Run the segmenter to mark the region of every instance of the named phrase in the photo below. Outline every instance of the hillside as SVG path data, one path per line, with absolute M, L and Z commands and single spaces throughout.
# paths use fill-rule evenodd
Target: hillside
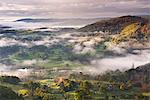
M 126 74 L 128 74 L 128 76 L 130 76 L 130 78 L 132 78 L 132 80 L 134 79 L 134 80 L 136 79 L 136 81 L 141 81 L 142 82 L 142 81 L 145 81 L 149 83 L 150 82 L 150 64 L 142 65 L 142 66 L 140 66 L 134 69 L 134 68 L 130 69 L 130 70 L 126 71 Z M 139 78 L 138 77 L 139 77 Z M 141 77 L 141 78 L 140 77 Z M 138 78 L 138 79 L 137 78 Z M 139 79 L 140 78 L 140 79 Z
M 128 25 L 134 23 L 145 23 L 147 20 L 141 17 L 135 16 L 121 16 L 123 17 L 112 18 L 108 20 L 105 20 L 94 23 L 86 26 L 79 29 L 79 31 L 88 32 L 102 31 L 105 32 L 114 33 L 112 34 L 120 33 L 123 28 Z
M 120 44 L 118 43 L 125 41 L 130 41 L 134 39 L 135 40 L 138 42 L 145 42 L 143 41 L 148 42 L 150 35 L 150 22 L 148 21 L 142 24 L 140 23 L 133 23 L 126 26 L 121 30 L 121 32 L 112 38 L 112 42 L 116 44 Z
M 126 48 L 131 47 L 136 47 L 134 48 L 141 47 L 149 47 L 150 45 L 149 43 L 150 39 L 150 21 L 149 17 L 133 16 L 121 16 L 123 17 L 112 18 L 108 20 L 103 20 L 86 26 L 79 29 L 79 31 L 83 32 L 84 33 L 85 31 L 85 34 L 92 33 L 93 36 L 97 35 L 98 33 L 101 37 L 102 35 L 107 38 L 104 40 L 108 40 L 106 45 L 111 48 L 117 45 L 117 46 Z

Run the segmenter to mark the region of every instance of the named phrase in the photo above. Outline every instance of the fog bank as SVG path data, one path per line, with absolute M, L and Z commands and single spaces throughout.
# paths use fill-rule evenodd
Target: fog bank
M 141 52 L 137 54 L 127 54 L 124 56 L 111 57 L 107 57 L 100 59 L 96 59 L 91 61 L 91 66 L 85 67 L 81 70 L 84 72 L 87 72 L 93 74 L 98 74 L 103 73 L 109 70 L 115 70 L 120 69 L 118 70 L 124 71 L 129 69 L 133 67 L 136 68 L 136 67 L 150 63 L 150 50 L 143 50 L 138 52 Z

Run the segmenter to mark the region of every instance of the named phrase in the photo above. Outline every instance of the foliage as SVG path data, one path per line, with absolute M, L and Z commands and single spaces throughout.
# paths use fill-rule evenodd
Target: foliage
M 25 89 L 22 89 L 18 91 L 18 94 L 21 96 L 25 96 L 23 97 L 28 96 L 29 96 L 30 93 L 29 90 Z
M 140 26 L 139 23 L 134 23 L 132 24 L 131 24 L 127 26 L 122 30 L 120 34 L 123 36 L 121 37 L 130 37 L 134 35 L 136 31 L 139 27 Z
M 17 77 L 15 76 L 1 76 L 0 78 L 0 82 L 4 82 L 12 84 L 17 84 L 22 81 Z
M 23 100 L 23 98 L 19 96 L 13 91 L 9 88 L 2 86 L 0 86 L 0 99 L 3 100 Z
M 29 89 L 33 91 L 37 88 L 40 87 L 40 84 L 32 81 L 30 81 L 23 84 L 24 87 Z
M 79 83 L 74 81 L 68 80 L 70 79 L 66 79 L 59 84 L 61 90 L 66 92 L 73 91 L 77 88 L 79 87 Z
M 129 99 L 142 100 L 146 99 L 149 95 L 148 96 L 149 90 L 150 83 L 149 85 L 150 76 L 149 78 L 150 65 L 149 64 L 142 66 L 138 67 L 135 69 L 133 68 L 124 72 L 122 72 L 118 70 L 114 71 L 110 71 L 106 73 L 99 75 L 92 75 L 81 73 L 83 72 L 77 73 L 73 73 L 68 79 L 66 78 L 61 78 L 61 80 L 55 80 L 55 85 L 54 82 L 50 82 L 47 80 L 38 81 L 42 83 L 39 83 L 35 81 L 24 82 L 23 87 L 25 89 L 19 89 L 19 94 L 21 94 L 26 98 L 30 98 L 33 100 L 60 100 L 64 99 L 71 100 L 101 100 L 99 99 L 106 100 L 110 100 Z
M 0 47 L 0 57 L 8 57 L 8 56 L 16 53 L 20 50 L 21 46 L 7 46 L 3 47 Z
M 98 46 L 97 44 L 95 48 L 96 52 L 96 54 L 99 58 L 99 56 L 103 56 L 105 54 L 106 50 L 107 46 L 106 48 L 105 42 L 102 42 L 98 44 Z
M 140 26 L 139 23 L 133 23 L 129 25 L 124 28 L 120 33 L 120 34 L 113 38 L 112 41 L 113 43 L 117 44 L 123 41 L 127 40 L 132 37 L 135 36 L 137 30 Z
M 51 47 L 48 47 L 41 45 L 37 46 L 34 46 L 26 50 L 24 51 L 26 52 L 21 52 L 21 53 L 16 55 L 16 58 L 31 59 L 43 59 L 43 60 L 47 59 L 60 61 L 63 60 L 69 60 L 71 58 L 72 54 L 71 50 L 69 49 L 72 49 L 66 46 L 60 45 L 55 45 Z
M 147 96 L 150 97 L 150 92 L 146 93 L 142 93 L 143 96 Z
M 147 23 L 141 28 L 141 32 L 146 34 L 149 35 L 150 35 L 150 21 L 147 22 L 149 23 Z
M 18 53 L 17 53 L 10 58 L 13 60 L 19 60 L 17 61 L 30 60 L 35 59 L 40 60 L 38 59 L 43 60 L 47 60 L 47 62 L 37 64 L 39 65 L 37 66 L 42 66 L 43 68 L 43 66 L 48 68 L 53 67 L 72 67 L 81 66 L 81 63 L 86 62 L 88 62 L 88 58 L 92 56 L 88 54 L 80 55 L 81 54 L 76 54 L 72 51 L 72 47 L 68 46 L 69 45 L 57 44 L 59 45 L 54 45 L 50 47 L 42 46 L 44 45 L 34 46 L 32 47 L 27 49 L 27 48 Z

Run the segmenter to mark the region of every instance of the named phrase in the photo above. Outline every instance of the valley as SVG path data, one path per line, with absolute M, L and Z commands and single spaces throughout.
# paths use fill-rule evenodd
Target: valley
M 27 27 L 22 29 L 6 26 L 0 26 L 0 90 L 6 86 L 11 88 L 18 97 L 16 100 L 23 100 L 21 99 L 30 100 L 89 100 L 118 100 L 123 99 L 144 100 L 148 100 L 149 96 L 150 79 L 149 75 L 150 67 L 149 65 L 150 61 L 150 24 L 149 18 L 145 18 L 137 16 L 123 16 L 114 18 L 102 20 L 92 24 L 86 25 L 85 27 L 77 28 L 60 28 L 45 27 L 45 26 L 27 29 Z M 27 23 L 33 19 L 26 19 Z M 85 90 L 90 89 L 87 91 Z

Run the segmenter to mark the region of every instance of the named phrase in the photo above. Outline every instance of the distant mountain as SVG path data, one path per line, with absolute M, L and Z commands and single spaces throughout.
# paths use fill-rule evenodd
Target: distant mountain
M 41 18 L 23 18 L 25 19 L 20 19 L 13 21 L 15 22 L 19 22 L 34 23 L 46 23 L 51 24 L 55 26 L 77 26 L 82 27 L 88 24 L 90 24 L 96 22 L 100 20 L 104 20 L 106 18 L 71 18 L 67 19 L 67 18 L 62 19 L 48 18 L 47 19 Z
M 8 29 L 12 27 L 0 25 L 0 30 L 4 29 Z
M 55 19 L 37 19 L 29 18 L 25 18 L 23 19 L 19 19 L 14 22 L 48 22 L 46 21 L 51 22 L 49 21 L 53 22 L 57 20 Z M 61 21 L 59 20 L 58 20 L 56 21 Z
M 34 20 L 30 18 L 26 18 L 24 19 L 20 19 L 16 20 L 16 22 L 19 21 L 29 21 Z
M 49 21 L 47 22 L 52 21 L 65 21 L 63 20 L 68 21 L 72 21 L 70 20 L 78 21 L 82 21 L 80 20 L 84 21 L 82 20 L 86 21 L 91 20 L 95 21 L 107 19 L 109 18 L 65 18 L 59 19 L 55 18 L 57 19 L 53 18 L 24 18 L 22 19 L 15 20 L 18 21 L 30 22 L 34 22 L 32 21 L 36 22 L 40 22 Z
M 142 23 L 142 24 L 148 21 L 147 20 L 147 19 L 137 16 L 131 16 L 127 15 L 129 16 L 125 16 L 114 18 L 112 18 L 108 20 L 104 20 L 96 22 L 97 23 L 90 24 L 86 26 L 79 29 L 79 31 L 88 32 L 92 32 L 99 31 L 108 32 L 112 34 L 116 34 L 121 32 L 121 31 L 124 27 L 133 23 Z

